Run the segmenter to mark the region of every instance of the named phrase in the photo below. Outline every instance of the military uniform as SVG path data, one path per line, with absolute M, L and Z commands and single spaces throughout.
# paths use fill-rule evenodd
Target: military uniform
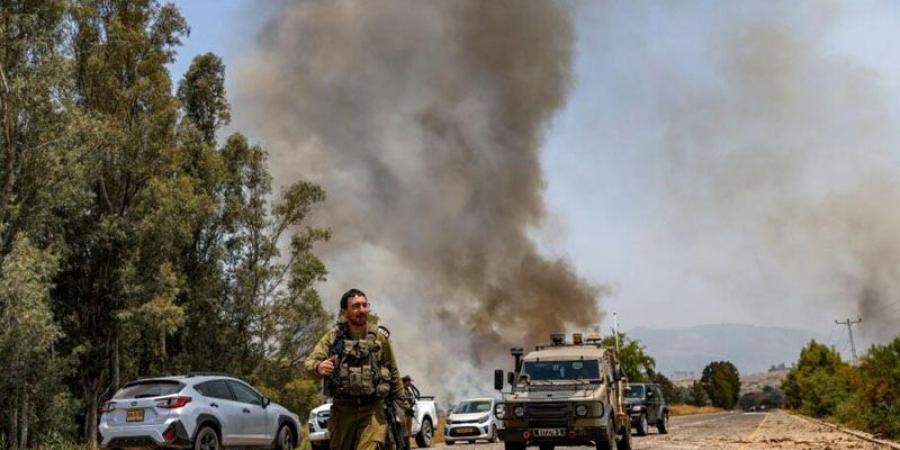
M 388 399 L 395 400 L 402 409 L 408 410 L 413 406 L 402 384 L 394 355 L 388 338 L 389 334 L 374 321 L 370 321 L 364 333 L 353 336 L 345 321 L 341 320 L 320 339 L 304 363 L 304 368 L 312 375 L 318 377 L 317 368 L 320 363 L 336 353 L 335 373 L 325 380 L 327 393 L 333 400 L 328 428 L 331 450 L 381 450 L 386 448 L 388 429 L 384 411 L 384 402 Z

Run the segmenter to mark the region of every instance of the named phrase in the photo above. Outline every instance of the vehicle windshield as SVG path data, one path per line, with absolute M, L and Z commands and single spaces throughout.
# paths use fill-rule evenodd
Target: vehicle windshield
M 134 398 L 143 398 L 156 397 L 174 394 L 182 390 L 185 384 L 172 380 L 150 380 L 143 382 L 136 382 L 129 384 L 124 387 L 114 395 L 113 399 Z
M 625 393 L 625 397 L 630 398 L 644 398 L 645 389 L 643 385 L 631 385 Z
M 453 413 L 462 414 L 470 413 L 489 412 L 491 408 L 491 401 L 464 401 L 458 405 L 454 408 Z
M 559 380 L 596 380 L 600 379 L 599 365 L 597 360 L 590 360 L 580 361 L 529 361 L 524 363 L 523 371 L 528 375 L 530 381 L 537 381 L 544 380 L 548 381 Z

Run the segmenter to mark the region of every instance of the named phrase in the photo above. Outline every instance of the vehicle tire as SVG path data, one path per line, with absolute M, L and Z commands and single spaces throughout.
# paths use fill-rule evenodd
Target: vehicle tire
M 491 425 L 491 433 L 489 438 L 489 442 L 494 443 L 498 441 L 498 434 L 497 429 L 495 425 Z
M 194 450 L 219 450 L 221 448 L 217 432 L 211 427 L 203 425 L 197 433 L 194 440 L 193 447 Z
M 551 444 L 540 444 L 539 446 L 539 450 L 553 450 L 555 449 L 555 445 Z
M 612 429 L 607 429 L 606 435 L 604 440 L 597 441 L 596 446 L 596 450 L 617 450 L 617 443 L 616 434 Z M 612 418 L 610 420 L 610 424 L 614 423 Z
M 312 450 L 329 450 L 329 445 L 327 442 L 323 444 L 319 443 L 311 443 L 311 446 Z
M 455 443 L 455 441 L 445 441 L 445 444 L 448 446 L 454 445 Z
M 504 450 L 525 450 L 527 445 L 523 442 L 504 442 Z
M 648 434 L 649 426 L 647 416 L 646 414 L 641 414 L 640 418 L 635 428 L 638 436 L 644 436 Z
M 632 450 L 632 441 L 631 426 L 629 422 L 625 426 L 623 426 L 618 436 L 618 440 L 617 445 L 618 450 Z
M 473 440 L 466 441 L 470 444 L 473 445 L 478 441 L 474 440 Z
M 669 412 L 665 410 L 660 418 L 657 422 L 657 428 L 660 434 L 668 434 L 668 428 Z
M 416 434 L 416 443 L 419 448 L 426 448 L 432 446 L 434 431 L 433 426 L 430 418 L 426 416 L 423 420 L 419 433 Z
M 278 432 L 277 436 L 276 447 L 277 450 L 295 450 L 296 444 L 294 441 L 293 433 L 290 428 L 286 425 L 281 425 Z

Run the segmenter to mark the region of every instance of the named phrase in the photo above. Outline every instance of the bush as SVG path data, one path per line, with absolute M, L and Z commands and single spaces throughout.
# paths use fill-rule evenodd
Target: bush
M 734 408 L 738 404 L 741 381 L 739 373 L 737 369 L 731 362 L 725 361 L 718 361 L 711 363 L 705 367 L 700 381 L 704 388 L 713 406 L 728 409 Z
M 802 349 L 798 363 L 789 373 L 782 387 L 785 393 L 788 406 L 799 410 L 805 414 L 817 417 L 822 417 L 832 415 L 837 407 L 849 398 L 851 393 L 850 380 L 853 376 L 853 368 L 843 362 L 837 352 L 813 340 L 807 346 Z

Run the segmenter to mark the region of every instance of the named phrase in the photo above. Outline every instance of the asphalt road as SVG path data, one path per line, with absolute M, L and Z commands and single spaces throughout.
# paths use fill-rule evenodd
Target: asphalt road
M 779 411 L 768 413 L 725 413 L 678 417 L 672 418 L 670 422 L 670 434 L 660 435 L 653 430 L 648 436 L 633 436 L 633 448 L 637 450 L 652 449 L 689 450 L 712 449 L 735 450 L 768 449 L 808 450 L 817 449 L 825 450 L 874 449 L 887 448 L 814 423 L 810 421 Z M 491 443 L 459 444 L 449 447 L 455 450 L 503 450 L 503 443 Z M 593 447 L 577 447 L 586 450 Z M 444 443 L 437 446 L 444 447 Z

